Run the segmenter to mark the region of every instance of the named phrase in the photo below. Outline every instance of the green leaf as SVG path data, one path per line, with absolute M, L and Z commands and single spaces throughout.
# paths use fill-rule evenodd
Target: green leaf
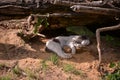
M 63 67 L 63 70 L 66 72 L 71 72 L 76 69 L 75 68 L 73 65 L 69 64 L 65 64 Z
M 46 60 L 44 60 L 40 63 L 42 63 L 42 69 L 45 70 L 47 69 L 48 65 L 46 64 Z
M 111 35 L 106 35 L 106 41 L 110 42 L 114 40 L 114 37 L 110 36 Z
M 115 67 L 117 65 L 115 63 L 111 62 L 109 66 L 111 68 Z
M 47 18 L 38 18 L 38 20 L 34 27 L 34 34 L 36 34 L 40 31 L 39 30 L 40 25 L 42 25 L 46 27 L 50 26 L 49 25 L 48 20 L 47 22 Z
M 49 26 L 49 24 L 47 20 L 47 17 L 44 22 L 45 22 L 44 26 L 47 27 Z
M 15 68 L 13 68 L 13 73 L 17 74 L 18 75 L 22 74 L 21 73 L 21 71 L 18 66 L 15 66 Z
M 58 57 L 57 55 L 53 55 L 50 57 L 50 61 L 52 61 L 54 65 L 58 64 L 58 60 L 59 62 Z
M 0 76 L 0 80 L 11 80 L 10 76 L 2 76 L 1 78 Z
M 38 20 L 34 27 L 34 34 L 37 34 L 38 33 L 38 29 L 41 24 L 44 20 L 40 18 L 38 18 Z

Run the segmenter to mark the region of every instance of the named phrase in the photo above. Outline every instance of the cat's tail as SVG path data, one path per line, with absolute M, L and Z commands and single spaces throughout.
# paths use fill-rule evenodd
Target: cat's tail
M 63 58 L 71 58 L 73 56 L 70 54 L 68 54 L 63 51 L 61 46 L 60 43 L 53 40 L 49 40 L 48 42 L 47 40 L 46 47 L 47 52 L 48 50 L 53 52 L 57 54 L 59 56 Z

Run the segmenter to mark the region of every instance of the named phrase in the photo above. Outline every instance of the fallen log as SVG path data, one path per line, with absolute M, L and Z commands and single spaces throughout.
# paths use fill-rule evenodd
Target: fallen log
M 115 16 L 120 17 L 120 10 L 115 9 L 103 8 L 97 7 L 83 6 L 79 5 L 75 5 L 70 7 L 74 10 L 72 11 L 78 12 L 82 12 L 87 13 L 90 14 L 88 13 L 92 14 L 105 15 Z
M 54 28 L 66 27 L 75 26 L 80 26 L 96 23 L 97 25 L 97 23 L 101 24 L 110 23 L 115 23 L 116 21 L 117 20 L 113 17 L 106 16 L 102 15 L 100 15 L 102 16 L 98 15 L 83 13 L 77 13 L 71 12 L 73 13 L 57 13 L 43 14 L 45 15 L 41 14 L 32 14 L 36 17 L 35 18 L 39 19 L 37 18 L 47 18 L 48 24 L 49 22 L 49 27 Z M 6 27 L 8 28 L 11 27 L 12 27 L 16 28 L 17 26 L 18 25 L 22 26 L 23 21 L 24 22 L 28 22 L 26 21 L 28 20 L 24 19 L 21 24 L 21 19 L 17 19 L 16 21 L 16 18 L 13 22 L 12 20 L 6 21 L 9 23 L 3 22 L 5 21 L 0 21 L 0 25 L 7 26 L 5 25 L 10 25 Z M 0 18 L 0 20 L 1 19 L 3 18 Z M 4 16 L 0 16 L 2 17 Z M 17 24 L 15 24 L 16 22 Z
M 102 20 L 105 20 L 106 22 L 107 23 L 111 21 L 115 22 L 116 21 L 114 17 L 119 17 L 120 11 L 115 9 L 104 8 L 96 7 L 89 7 L 92 5 L 101 5 L 101 1 L 93 1 L 88 3 L 81 0 L 80 1 L 76 0 L 42 0 L 41 2 L 37 2 L 37 0 L 11 0 L 3 0 L 5 1 L 0 1 L 0 20 L 15 18 L 22 18 L 31 14 L 37 14 L 44 15 L 48 13 L 52 14 L 53 13 L 60 13 L 62 15 L 67 16 L 63 14 L 70 14 L 73 16 L 71 17 L 60 17 L 60 16 L 56 18 L 55 17 L 51 17 L 49 20 L 51 24 L 54 23 L 52 24 L 60 23 L 61 26 L 71 25 L 73 26 L 77 26 L 91 24 L 98 21 L 98 22 L 102 23 L 101 24 L 105 22 Z M 79 7 L 75 7 L 76 5 L 74 4 L 80 4 Z M 72 6 L 72 7 L 72 9 L 69 7 Z M 84 6 L 85 5 L 89 5 L 88 6 Z M 75 13 L 78 12 L 81 12 L 79 13 Z M 73 12 L 75 10 L 76 12 Z M 71 5 L 75 5 L 73 6 Z M 80 5 L 84 5 L 82 6 Z M 73 8 L 73 11 L 72 10 Z
M 85 2 L 85 0 L 39 0 L 41 1 L 37 0 L 11 0 L 13 1 L 9 0 L 3 0 L 5 1 L 0 1 L 0 14 L 3 15 L 29 15 L 33 13 L 39 13 L 41 14 L 46 13 L 61 12 L 71 12 L 71 11 L 70 7 L 76 5 L 80 5 L 88 7 L 90 7 L 89 9 L 91 9 L 91 7 L 102 7 L 113 8 L 113 9 L 119 7 L 120 2 L 119 0 L 117 1 L 110 2 L 113 0 L 110 0 L 106 2 L 106 0 L 100 1 Z M 87 9 L 82 7 L 81 7 L 82 10 L 86 9 L 85 10 Z M 111 4 L 110 6 L 106 6 L 110 4 Z M 117 5 L 119 6 L 116 6 Z

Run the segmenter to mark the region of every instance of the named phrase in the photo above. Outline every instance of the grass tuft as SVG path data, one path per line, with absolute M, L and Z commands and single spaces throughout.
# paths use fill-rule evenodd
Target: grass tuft
M 44 60 L 40 63 L 42 63 L 42 70 L 46 70 L 48 66 L 46 63 L 46 60 Z
M 57 55 L 53 55 L 50 57 L 50 61 L 55 65 L 57 65 L 59 61 L 58 56 Z
M 1 69 L 7 65 L 4 64 L 0 64 L 0 69 Z
M 1 78 L 0 76 L 0 80 L 11 80 L 10 76 L 2 76 Z
M 16 67 L 12 69 L 14 70 L 12 70 L 14 74 L 15 74 L 19 76 L 21 75 L 21 70 L 18 66 L 14 66 Z
M 93 36 L 95 34 L 89 30 L 85 27 L 83 26 L 84 27 L 80 26 L 82 27 L 74 26 L 72 27 L 67 27 L 67 31 L 68 31 L 72 32 L 76 34 L 83 35 Z
M 36 73 L 31 70 L 27 69 L 25 70 L 27 71 L 25 71 L 29 80 L 38 80 L 38 77 Z
M 110 66 L 108 67 L 113 68 L 115 69 L 112 73 L 108 73 L 102 78 L 105 80 L 120 80 L 120 62 L 116 63 L 110 63 Z
M 105 39 L 107 42 L 107 43 L 117 47 L 117 46 L 120 47 L 120 39 L 117 38 L 109 35 L 107 35 L 106 34 Z
M 63 67 L 63 70 L 66 72 L 73 73 L 75 75 L 81 75 L 83 73 L 79 70 L 75 69 L 75 67 L 69 64 L 65 64 Z

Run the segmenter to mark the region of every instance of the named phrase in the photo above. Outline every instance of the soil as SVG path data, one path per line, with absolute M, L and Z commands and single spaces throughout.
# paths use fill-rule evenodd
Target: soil
M 112 69 L 108 67 L 111 62 L 116 62 L 120 61 L 120 47 L 113 47 L 112 45 L 108 45 L 106 41 L 103 40 L 102 43 L 102 60 L 101 67 L 99 70 L 97 66 L 98 62 L 98 56 L 96 46 L 96 41 L 94 37 L 92 38 L 91 39 L 92 42 L 88 47 L 74 55 L 73 56 L 71 59 L 63 59 L 59 57 L 58 56 L 58 60 L 57 64 L 53 64 L 53 60 L 52 62 L 50 59 L 52 55 L 53 57 L 54 53 L 47 52 L 43 49 L 45 49 L 45 44 L 48 39 L 39 37 L 31 39 L 30 41 L 26 41 L 24 40 L 19 36 L 16 34 L 21 30 L 18 28 L 14 28 L 16 27 L 9 28 L 12 26 L 7 25 L 7 27 L 4 25 L 0 25 L 0 77 L 10 77 L 11 79 L 12 80 L 101 80 L 103 74 L 104 75 L 112 71 Z M 76 72 L 80 70 L 80 74 L 78 74 L 73 71 L 65 71 L 64 66 L 68 64 L 75 67 Z M 14 72 L 16 71 L 14 70 L 17 66 L 18 72 Z M 4 21 L 4 23 L 8 23 L 10 21 Z

